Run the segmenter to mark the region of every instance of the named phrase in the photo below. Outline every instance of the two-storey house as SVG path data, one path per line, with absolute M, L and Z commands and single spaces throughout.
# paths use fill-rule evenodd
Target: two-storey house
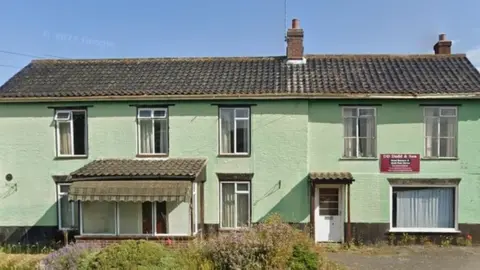
M 208 232 L 239 229 L 260 221 L 272 213 L 280 213 L 287 222 L 312 227 L 312 237 L 317 241 L 346 241 L 353 237 L 374 241 L 385 238 L 390 233 L 469 234 L 480 240 L 480 84 L 480 74 L 464 54 L 451 54 L 451 42 L 442 34 L 434 47 L 434 53 L 426 55 L 305 55 L 303 51 L 304 33 L 296 19 L 287 34 L 286 56 L 267 57 L 34 60 L 0 87 L 0 242 L 36 242 L 53 239 L 59 230 L 72 230 L 77 240 L 115 240 L 125 238 L 192 238 Z

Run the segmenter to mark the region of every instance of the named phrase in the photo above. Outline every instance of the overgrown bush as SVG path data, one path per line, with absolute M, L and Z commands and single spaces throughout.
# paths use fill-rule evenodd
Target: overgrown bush
M 43 254 L 7 254 L 0 251 L 0 269 L 4 269 L 27 270 L 35 270 L 43 257 L 47 255 Z
M 209 240 L 204 248 L 204 256 L 214 265 L 215 269 L 285 269 L 292 257 L 296 246 L 309 247 L 313 245 L 307 234 L 294 228 L 281 220 L 280 216 L 276 215 L 271 215 L 266 221 L 261 223 L 246 231 L 226 233 Z
M 73 270 L 88 269 L 84 262 L 85 259 L 93 254 L 99 250 L 99 247 L 93 244 L 85 243 L 76 243 L 67 245 L 51 253 L 46 257 L 42 260 L 41 264 L 45 267 L 46 270 L 61 270 L 66 269 Z
M 118 243 L 109 245 L 93 256 L 88 263 L 88 269 L 169 269 L 178 269 L 177 259 L 173 250 L 165 248 L 163 245 L 156 243 L 143 240 L 138 241 L 128 240 Z
M 318 258 L 318 254 L 310 247 L 303 244 L 294 246 L 292 255 L 288 263 L 289 269 L 294 270 L 314 270 L 318 269 L 319 262 Z

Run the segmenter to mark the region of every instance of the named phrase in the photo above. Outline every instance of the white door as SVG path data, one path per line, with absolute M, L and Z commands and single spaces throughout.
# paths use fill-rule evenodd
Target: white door
M 321 186 L 316 188 L 315 201 L 316 201 L 315 210 L 315 240 L 318 242 L 343 242 L 344 235 L 343 214 L 343 201 L 342 186 Z

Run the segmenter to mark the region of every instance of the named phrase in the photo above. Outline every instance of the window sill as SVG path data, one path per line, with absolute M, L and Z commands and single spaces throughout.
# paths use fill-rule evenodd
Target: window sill
M 72 156 L 58 156 L 54 157 L 54 160 L 64 160 L 81 159 L 88 159 L 88 155 L 76 155 Z
M 424 161 L 456 161 L 460 159 L 457 157 L 442 157 L 444 158 L 440 157 L 422 157 L 421 160 Z
M 218 154 L 217 157 L 230 158 L 245 158 L 250 157 L 250 154 Z
M 394 233 L 461 233 L 461 231 L 456 229 L 444 228 L 391 228 L 389 231 L 389 232 Z
M 353 157 L 343 157 L 339 158 L 339 161 L 377 161 L 378 159 L 379 158 L 373 157 L 357 157 L 359 158 Z
M 138 154 L 137 153 L 136 158 L 167 158 L 168 156 L 168 154 Z

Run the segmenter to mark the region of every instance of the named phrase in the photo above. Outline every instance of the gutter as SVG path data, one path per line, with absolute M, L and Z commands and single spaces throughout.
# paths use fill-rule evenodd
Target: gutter
M 0 97 L 0 103 L 28 103 L 69 102 L 116 101 L 163 101 L 168 100 L 181 101 L 186 100 L 190 101 L 207 100 L 237 100 L 241 99 L 248 100 L 318 100 L 341 99 L 345 100 L 366 99 L 377 99 L 381 100 L 390 99 L 403 99 L 407 100 L 430 99 L 480 99 L 480 91 L 475 93 L 441 94 L 418 95 L 414 94 L 406 95 L 389 95 L 367 94 L 346 94 L 342 95 L 334 94 L 299 94 L 270 94 L 248 95 L 146 95 L 140 96 L 136 95 L 130 96 L 99 96 L 77 97 Z

